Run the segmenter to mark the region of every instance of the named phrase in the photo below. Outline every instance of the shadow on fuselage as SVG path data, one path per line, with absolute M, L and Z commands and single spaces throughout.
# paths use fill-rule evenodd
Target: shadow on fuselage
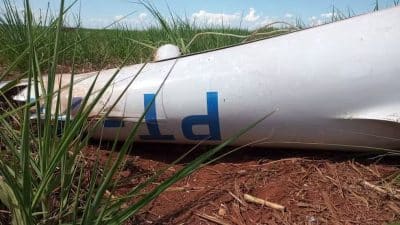
M 288 148 L 276 148 L 254 147 L 244 147 L 244 148 L 228 154 L 215 162 L 213 163 L 242 163 L 250 161 L 257 161 L 261 164 L 268 161 L 295 158 L 301 158 L 315 160 L 325 160 L 338 163 L 350 160 L 353 160 L 363 164 L 370 164 L 378 162 L 389 165 L 398 165 L 400 154 L 396 156 L 394 155 L 385 155 L 381 152 L 349 151 L 344 151 L 340 149 L 334 150 L 327 150 Z M 130 155 L 161 162 L 169 164 L 173 162 L 195 146 L 193 145 L 157 143 L 134 143 L 131 148 Z M 211 145 L 200 145 L 180 162 L 180 164 L 188 163 L 215 147 Z M 100 146 L 100 149 L 105 150 L 111 150 L 112 148 L 113 142 L 105 142 L 101 143 L 96 140 L 91 140 L 90 144 L 94 146 Z M 228 146 L 216 154 L 217 157 L 231 151 L 238 147 L 232 146 Z M 117 145 L 116 150 L 122 147 L 122 141 Z

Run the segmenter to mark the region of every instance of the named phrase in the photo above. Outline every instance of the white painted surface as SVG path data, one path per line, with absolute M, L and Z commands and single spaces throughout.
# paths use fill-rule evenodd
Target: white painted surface
M 156 99 L 156 107 L 159 130 L 164 135 L 174 135 L 176 143 L 198 143 L 185 137 L 182 128 L 182 120 L 189 116 L 207 114 L 206 92 L 218 92 L 219 123 L 222 140 L 226 139 L 272 111 L 279 110 L 239 139 L 236 144 L 240 145 L 268 137 L 268 141 L 260 145 L 278 147 L 313 147 L 331 149 L 384 148 L 400 148 L 400 61 L 400 8 L 396 7 L 366 15 L 269 39 L 229 48 L 146 65 L 115 110 L 115 117 L 125 120 L 121 140 L 127 136 L 135 123 L 144 110 L 144 94 L 155 93 L 170 71 L 169 77 Z M 114 98 L 136 74 L 143 65 L 134 65 L 123 68 L 116 80 L 113 90 L 98 103 L 97 111 L 93 115 L 100 113 L 100 107 L 109 104 L 106 100 Z M 86 80 L 75 85 L 74 96 L 83 96 L 93 79 L 83 74 Z M 108 139 L 113 139 L 118 128 L 105 128 L 96 135 Z M 98 89 L 116 70 L 101 71 Z M 197 134 L 209 134 L 209 126 L 194 126 L 193 131 Z M 144 122 L 139 133 L 146 136 L 149 132 Z

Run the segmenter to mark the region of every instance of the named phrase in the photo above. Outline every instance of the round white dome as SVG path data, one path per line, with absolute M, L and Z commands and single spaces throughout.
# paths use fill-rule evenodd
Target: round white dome
M 172 58 L 179 57 L 181 54 L 179 47 L 176 46 L 171 44 L 167 44 L 158 48 L 154 56 L 154 61 L 159 61 Z

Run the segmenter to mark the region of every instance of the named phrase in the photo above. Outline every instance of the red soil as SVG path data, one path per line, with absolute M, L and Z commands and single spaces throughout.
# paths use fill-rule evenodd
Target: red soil
M 314 152 L 306 151 L 255 149 L 249 148 L 239 152 L 235 153 L 216 162 L 206 166 L 179 182 L 162 194 L 135 217 L 130 224 L 301 224 L 386 224 L 400 219 L 400 187 L 392 182 L 394 173 L 400 172 L 399 168 L 394 165 L 396 159 L 378 161 L 356 153 L 332 152 Z M 134 153 L 128 156 L 125 168 L 119 175 L 122 181 L 115 194 L 123 194 L 159 170 L 165 167 L 185 152 L 190 147 L 184 146 L 158 145 L 142 145 L 136 147 Z M 286 211 L 272 209 L 266 206 L 248 202 L 242 197 L 246 194 L 284 206 Z M 153 187 L 182 167 L 203 151 L 197 151 L 183 162 L 170 168 L 157 182 L 153 183 Z M 364 181 L 381 188 L 387 193 L 381 193 L 373 188 L 365 185 Z M 85 153 L 90 160 L 94 153 L 94 147 L 88 149 Z M 104 161 L 111 154 L 107 151 L 99 151 Z

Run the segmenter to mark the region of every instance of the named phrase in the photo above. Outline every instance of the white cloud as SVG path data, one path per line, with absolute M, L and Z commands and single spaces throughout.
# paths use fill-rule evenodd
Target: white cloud
M 127 17 L 123 15 L 117 15 L 113 17 L 99 17 L 90 18 L 86 19 L 84 25 L 85 27 L 96 28 L 103 28 L 115 23 L 116 24 L 112 26 L 116 27 L 120 26 L 127 27 L 134 29 L 143 29 L 145 28 L 154 22 L 154 20 L 153 19 L 148 17 L 148 14 L 142 12 L 136 15 L 131 16 Z
M 265 26 L 270 24 L 276 22 L 276 20 L 268 17 L 265 17 L 259 24 L 259 26 Z
M 312 26 L 316 26 L 321 25 L 325 22 L 323 20 L 315 16 L 313 16 L 309 18 L 309 25 Z
M 116 20 L 120 20 L 125 16 L 122 15 L 118 15 L 114 17 L 115 20 L 118 21 Z
M 214 13 L 203 10 L 193 13 L 191 17 L 193 21 L 199 24 L 210 25 L 228 25 L 234 27 L 238 27 L 239 25 L 243 27 L 247 27 L 251 29 L 257 28 L 262 26 L 264 22 L 265 18 L 261 17 L 254 8 L 250 8 L 246 15 L 242 15 L 242 14 L 238 12 L 230 14 L 222 13 Z
M 292 24 L 296 23 L 296 15 L 289 12 L 277 17 L 263 16 L 254 8 L 249 8 L 247 12 L 244 15 L 239 12 L 228 13 L 216 12 L 211 12 L 204 10 L 200 10 L 192 14 L 190 18 L 191 20 L 199 25 L 212 26 L 219 26 L 224 25 L 224 26 L 248 28 L 249 29 L 254 30 L 277 21 L 284 21 Z M 157 26 L 157 23 L 152 16 L 145 12 L 139 12 L 139 13 L 126 18 L 122 15 L 118 15 L 111 17 L 87 18 L 90 19 L 85 21 L 84 26 L 98 28 L 106 27 L 114 22 L 118 21 L 115 26 L 124 26 L 134 29 L 145 29 L 150 26 L 153 25 Z M 306 22 L 309 26 L 316 26 L 321 25 L 329 21 L 332 17 L 333 13 L 328 12 L 317 15 L 308 18 Z M 280 28 L 283 25 L 281 24 L 272 25 Z
M 260 28 L 275 22 L 278 21 L 274 18 L 271 18 L 267 16 L 265 17 L 260 18 L 257 22 L 250 23 L 248 24 L 248 28 L 252 30 Z
M 308 24 L 311 26 L 316 26 L 325 24 L 325 23 L 330 21 L 332 18 L 333 17 L 338 15 L 335 13 L 329 12 L 327 13 L 323 13 L 318 16 L 313 16 L 308 19 L 310 23 Z
M 253 22 L 257 21 L 260 17 L 261 16 L 256 15 L 256 10 L 254 8 L 251 8 L 250 7 L 249 12 L 244 18 L 245 21 L 248 22 Z
M 290 18 L 288 19 L 293 18 L 293 14 L 287 13 L 283 16 L 286 18 Z
M 138 17 L 139 19 L 139 20 L 143 21 L 147 18 L 147 14 L 145 13 L 140 13 Z
M 333 13 L 329 12 L 331 13 L 324 13 L 320 15 L 322 18 L 328 18 L 328 19 L 332 17 Z
M 208 12 L 204 10 L 199 10 L 201 11 L 192 14 L 192 19 L 198 23 L 203 23 L 207 25 L 214 25 L 231 24 L 237 21 L 239 21 L 240 17 L 241 16 L 237 13 L 233 14 L 215 13 Z

